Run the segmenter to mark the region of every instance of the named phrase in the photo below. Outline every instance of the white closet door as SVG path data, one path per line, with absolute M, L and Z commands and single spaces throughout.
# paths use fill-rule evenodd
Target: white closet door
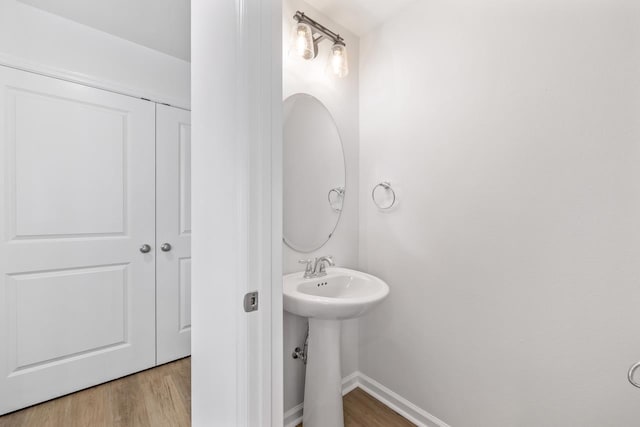
M 0 413 L 8 412 L 153 366 L 155 362 L 155 274 L 154 104 L 137 99 L 12 69 L 0 67 L 0 311 Z M 141 253 L 140 248 L 144 243 L 153 246 L 149 253 Z
M 156 241 L 158 246 L 157 267 L 157 363 L 159 364 L 190 355 L 191 334 L 191 182 L 191 128 L 189 111 L 163 105 L 157 105 L 156 117 L 157 183 L 157 214 L 157 232 Z

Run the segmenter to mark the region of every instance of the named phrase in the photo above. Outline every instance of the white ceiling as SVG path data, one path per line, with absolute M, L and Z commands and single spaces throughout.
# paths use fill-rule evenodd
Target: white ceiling
M 357 35 L 362 36 L 391 17 L 398 11 L 403 8 L 408 4 L 418 0 L 306 0 L 309 4 L 317 9 L 321 12 Z
M 161 52 L 189 61 L 190 57 L 190 0 L 36 0 L 17 0 L 24 3 L 88 26 Z
M 190 62 L 190 0 L 17 0 L 24 3 L 113 35 Z M 312 6 L 358 36 L 363 35 L 389 18 L 409 3 L 421 0 L 305 0 Z

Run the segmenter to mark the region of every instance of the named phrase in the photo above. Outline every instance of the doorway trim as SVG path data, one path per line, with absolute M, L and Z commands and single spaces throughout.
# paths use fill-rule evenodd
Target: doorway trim
M 193 233 L 192 248 L 192 421 L 195 427 L 212 425 L 245 426 L 283 426 L 282 347 L 282 206 L 281 80 L 282 76 L 281 4 L 279 0 L 193 0 L 192 7 L 192 216 Z M 242 303 L 245 292 L 259 291 L 259 310 L 245 314 Z
M 147 100 L 155 103 L 168 105 L 186 110 L 190 110 L 190 104 L 187 100 L 168 97 L 159 93 L 146 91 L 135 87 L 126 86 L 114 81 L 107 80 L 102 78 L 66 69 L 59 68 L 0 52 L 0 65 L 49 77 L 115 93 L 119 94 Z

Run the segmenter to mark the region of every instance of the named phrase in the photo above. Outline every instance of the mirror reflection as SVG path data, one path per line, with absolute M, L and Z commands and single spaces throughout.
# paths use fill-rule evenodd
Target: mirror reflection
M 320 248 L 329 240 L 337 225 L 342 211 L 345 194 L 345 164 L 342 143 L 334 119 L 323 103 L 311 95 L 299 93 L 291 96 L 284 101 L 284 241 L 289 247 L 300 252 L 311 252 Z

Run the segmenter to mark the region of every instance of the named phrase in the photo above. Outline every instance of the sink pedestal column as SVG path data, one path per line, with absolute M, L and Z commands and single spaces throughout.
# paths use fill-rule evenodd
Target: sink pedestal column
M 309 318 L 309 334 L 304 397 L 303 423 L 304 427 L 344 427 L 342 392 L 342 381 L 340 357 L 340 342 L 341 320 L 326 320 Z

